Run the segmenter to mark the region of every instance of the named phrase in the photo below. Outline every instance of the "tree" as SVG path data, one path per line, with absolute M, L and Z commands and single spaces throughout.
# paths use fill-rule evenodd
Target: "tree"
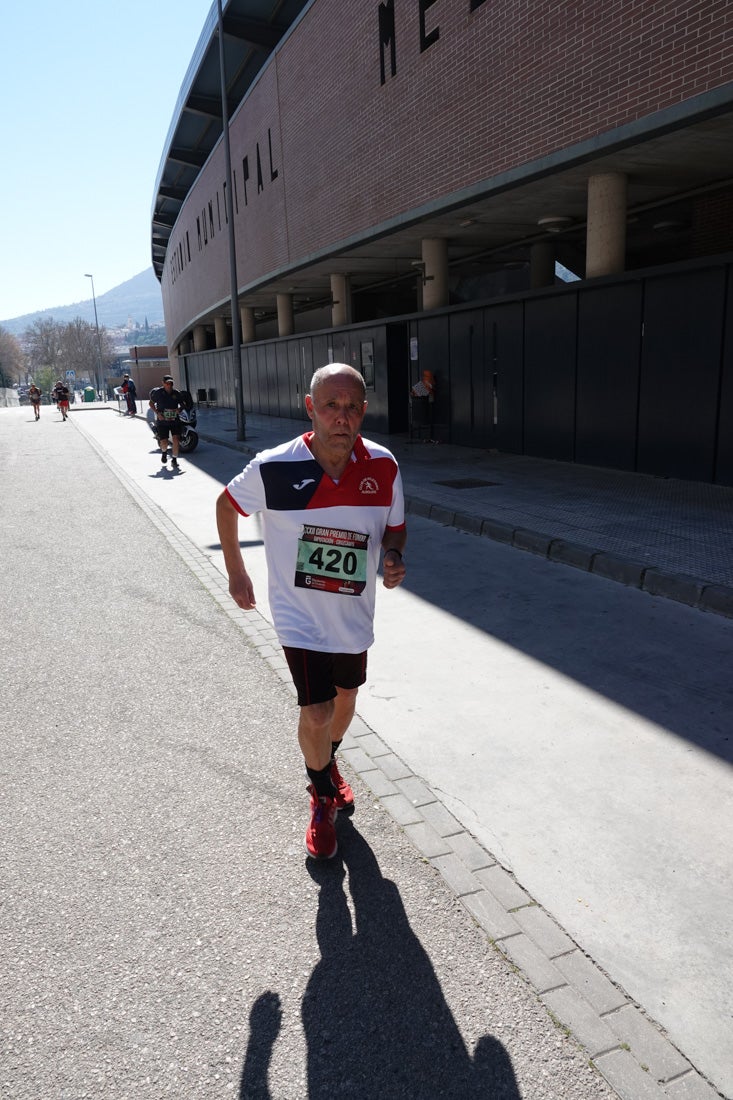
M 96 327 L 78 317 L 64 327 L 61 342 L 62 358 L 65 369 L 74 369 L 77 377 L 95 377 L 98 371 L 100 352 L 97 339 Z M 115 359 L 115 352 L 106 330 L 101 327 L 99 337 L 99 344 L 101 344 L 102 374 L 111 361 Z
M 45 394 L 49 395 L 54 386 L 58 376 L 57 372 L 50 367 L 41 367 L 33 372 L 33 381 L 41 390 Z
M 9 387 L 22 380 L 25 372 L 25 357 L 21 346 L 16 337 L 0 326 L 0 386 Z
M 44 368 L 49 369 L 53 373 L 60 369 L 61 337 L 63 326 L 51 318 L 36 320 L 24 333 L 31 374 L 35 377 L 35 374 Z
M 65 371 L 74 370 L 77 379 L 97 377 L 101 350 L 101 385 L 105 370 L 116 358 L 113 345 L 106 330 L 101 327 L 97 341 L 96 327 L 78 317 L 67 324 L 62 324 L 49 319 L 40 319 L 33 323 L 25 333 L 32 369 L 35 373 L 50 371 L 54 376 L 52 381 L 65 376 Z

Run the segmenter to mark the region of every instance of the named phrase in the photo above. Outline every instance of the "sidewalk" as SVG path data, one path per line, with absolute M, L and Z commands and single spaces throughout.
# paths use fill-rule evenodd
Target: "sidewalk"
M 368 420 L 363 434 L 389 446 L 400 462 L 408 511 L 625 584 L 702 609 L 733 617 L 733 488 L 624 472 L 413 440 L 404 435 L 388 436 L 369 432 Z M 235 410 L 202 407 L 197 414 L 200 437 L 252 454 L 281 442 L 308 428 L 309 422 L 247 414 L 244 442 L 237 442 Z

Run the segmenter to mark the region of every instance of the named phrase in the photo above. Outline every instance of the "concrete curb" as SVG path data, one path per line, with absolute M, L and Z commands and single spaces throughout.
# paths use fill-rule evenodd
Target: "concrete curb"
M 652 595 L 671 599 L 700 610 L 733 618 L 733 588 L 683 574 L 670 573 L 656 566 L 524 528 L 516 528 L 497 520 L 456 512 L 414 496 L 406 496 L 406 509 L 409 513 L 532 553 L 551 561 L 572 566 L 610 580 L 643 590 Z

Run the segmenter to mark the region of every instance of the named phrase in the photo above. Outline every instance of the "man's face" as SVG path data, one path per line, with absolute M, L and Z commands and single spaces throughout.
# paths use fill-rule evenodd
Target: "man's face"
M 363 397 L 363 391 L 358 381 L 345 374 L 337 375 L 320 381 L 313 395 L 306 395 L 306 409 L 311 420 L 316 438 L 321 445 L 333 453 L 350 454 L 361 427 L 367 404 Z

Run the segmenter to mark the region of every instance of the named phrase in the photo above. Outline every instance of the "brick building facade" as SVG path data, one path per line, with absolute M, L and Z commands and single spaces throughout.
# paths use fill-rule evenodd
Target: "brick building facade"
M 732 249 L 733 161 L 733 7 L 724 0 L 619 0 L 558 4 L 548 0 L 349 0 L 315 0 L 290 6 L 291 21 L 230 114 L 233 217 L 238 295 L 247 345 L 381 319 L 455 310 L 507 295 L 564 294 L 551 266 L 556 260 L 584 282 L 589 273 L 606 278 L 683 265 Z M 154 217 L 154 263 L 161 280 L 171 352 L 185 358 L 231 345 L 231 291 L 225 153 L 220 137 L 174 203 L 164 197 L 179 182 L 170 145 L 164 153 Z M 610 181 L 611 192 L 591 207 L 593 180 Z M 335 286 L 345 286 L 349 309 L 334 314 Z M 247 15 L 248 0 L 230 0 L 226 13 Z M 729 356 L 723 308 L 719 354 Z M 724 394 L 731 385 L 724 364 L 718 387 Z M 446 370 L 446 383 L 457 386 L 461 371 Z M 211 33 L 210 65 L 214 76 L 216 35 Z M 155 245 L 156 214 L 165 239 Z M 394 369 L 414 370 L 407 355 Z M 208 79 L 203 66 L 195 76 L 201 86 Z

